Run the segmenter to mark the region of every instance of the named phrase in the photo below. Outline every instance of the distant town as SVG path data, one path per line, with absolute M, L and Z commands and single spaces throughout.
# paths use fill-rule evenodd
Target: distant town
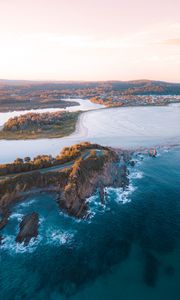
M 127 106 L 150 105 L 165 105 L 171 103 L 180 101 L 180 84 L 162 82 L 160 81 L 142 80 L 125 82 L 121 81 L 95 82 L 39 82 L 17 81 L 12 81 L 0 80 L 0 111 L 2 112 L 16 110 L 23 110 L 54 107 L 55 108 L 63 108 L 67 106 L 77 105 L 77 103 L 64 101 L 64 99 L 88 99 L 95 103 L 102 104 L 109 107 L 112 106 Z

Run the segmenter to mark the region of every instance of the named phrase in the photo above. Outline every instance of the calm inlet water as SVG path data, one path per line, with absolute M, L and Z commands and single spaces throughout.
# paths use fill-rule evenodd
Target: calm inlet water
M 13 161 L 15 158 L 29 156 L 33 157 L 40 154 L 48 154 L 57 155 L 63 147 L 72 145 L 72 144 L 84 141 L 89 141 L 115 147 L 133 148 L 146 147 L 157 145 L 180 143 L 180 104 L 175 106 L 157 107 L 132 107 L 122 108 L 98 109 L 100 105 L 92 104 L 89 100 L 81 100 L 81 105 L 77 107 L 86 110 L 93 109 L 93 111 L 84 112 L 80 117 L 75 133 L 67 137 L 55 139 L 47 139 L 19 141 L 14 141 L 0 140 L 0 163 Z
M 99 109 L 104 107 L 103 105 L 95 104 L 88 100 L 76 99 L 63 99 L 63 101 L 72 101 L 77 103 L 80 105 L 72 106 L 68 106 L 65 108 L 51 108 L 39 109 L 35 109 L 20 111 L 5 112 L 5 113 L 0 112 L 0 126 L 1 126 L 10 118 L 14 118 L 12 117 L 23 115 L 29 113 L 39 113 L 48 112 L 67 111 L 72 112 L 80 110 L 83 111 Z
M 106 205 L 101 207 L 98 195 L 91 197 L 89 201 L 91 216 L 88 221 L 77 221 L 61 213 L 56 204 L 54 195 L 46 194 L 34 195 L 15 207 L 9 223 L 2 233 L 5 237 L 4 244 L 1 249 L 0 274 L 0 298 L 9 300 L 16 299 L 50 299 L 55 300 L 68 298 L 74 300 L 100 300 L 113 299 L 130 300 L 134 299 L 159 300 L 180 300 L 180 294 L 180 199 L 180 148 L 170 150 L 164 149 L 160 150 L 157 158 L 152 158 L 142 155 L 135 158 L 139 161 L 130 171 L 130 188 L 123 192 L 117 189 L 108 188 L 107 193 Z M 14 240 L 18 230 L 18 223 L 24 214 L 36 210 L 40 215 L 39 237 L 26 248 L 16 244 Z

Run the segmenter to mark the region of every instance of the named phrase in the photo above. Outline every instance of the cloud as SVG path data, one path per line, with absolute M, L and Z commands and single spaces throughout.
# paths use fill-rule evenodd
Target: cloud
M 61 47 L 84 48 L 116 49 L 121 48 L 136 47 L 140 47 L 142 46 L 142 42 L 137 39 L 136 40 L 136 35 L 134 36 L 122 37 L 120 36 L 105 38 L 93 36 L 73 35 L 64 35 L 52 33 L 40 33 L 38 34 L 33 34 L 25 35 L 21 36 L 20 40 L 23 41 L 30 42 L 30 43 L 34 41 L 37 43 L 55 44 L 61 46 Z
M 169 45 L 180 46 L 180 37 L 176 38 L 174 38 L 165 40 L 164 39 L 163 44 Z
M 31 34 L 24 35 L 20 37 L 21 41 L 28 43 L 32 43 L 34 42 L 38 44 L 47 46 L 51 45 L 55 45 L 59 46 L 63 48 L 88 49 L 126 49 L 150 47 L 156 45 L 164 46 L 169 45 L 180 46 L 180 39 L 179 35 L 180 29 L 180 23 L 170 24 L 162 23 L 143 30 L 132 34 L 109 35 L 101 36 L 95 34 L 91 35 L 76 35 L 62 34 L 62 32 L 57 33 L 53 32 L 42 32 Z

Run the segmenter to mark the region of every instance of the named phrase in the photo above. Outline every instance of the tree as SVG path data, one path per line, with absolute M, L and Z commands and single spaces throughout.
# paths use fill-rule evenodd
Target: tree
M 24 160 L 26 163 L 30 162 L 31 160 L 31 158 L 29 157 L 25 157 Z
M 19 158 L 15 158 L 17 159 L 14 161 L 14 163 L 19 164 L 23 164 L 23 159 Z
M 96 157 L 96 151 L 97 150 L 93 149 L 91 150 L 90 151 L 90 156 L 92 157 Z

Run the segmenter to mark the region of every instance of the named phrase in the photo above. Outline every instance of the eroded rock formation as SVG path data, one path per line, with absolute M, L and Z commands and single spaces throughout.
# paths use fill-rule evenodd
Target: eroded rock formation
M 57 200 L 61 209 L 62 209 L 69 215 L 80 218 L 86 216 L 88 209 L 88 205 L 86 199 L 92 195 L 95 191 L 99 190 L 101 203 L 105 204 L 105 195 L 104 188 L 109 186 L 126 188 L 128 184 L 128 172 L 126 166 L 131 156 L 129 152 L 120 150 L 116 151 L 110 148 L 104 147 L 95 144 L 83 143 L 75 147 L 79 149 L 78 156 L 72 159 L 55 170 L 50 168 L 45 171 L 41 172 L 41 170 L 10 176 L 0 181 L 0 207 L 2 211 L 8 210 L 16 201 L 21 200 L 33 192 L 48 191 L 52 191 L 58 194 Z M 3 217 L 0 223 L 1 227 L 5 225 L 8 219 L 7 215 Z
M 32 238 L 36 238 L 38 236 L 38 232 L 39 216 L 37 213 L 34 212 L 29 214 L 25 216 L 24 216 L 19 226 L 19 232 L 16 238 L 16 242 L 20 243 L 24 243 L 27 246 Z
M 97 156 L 90 156 L 86 159 L 79 159 L 74 165 L 68 178 L 68 182 L 60 196 L 58 200 L 60 207 L 64 210 L 69 214 L 77 217 L 81 217 L 85 215 L 88 209 L 86 199 L 90 197 L 98 188 L 100 193 L 101 203 L 105 203 L 104 194 L 104 188 L 108 186 L 119 187 L 125 188 L 128 184 L 128 179 L 126 165 L 119 165 L 119 155 L 111 149 L 104 150 Z

